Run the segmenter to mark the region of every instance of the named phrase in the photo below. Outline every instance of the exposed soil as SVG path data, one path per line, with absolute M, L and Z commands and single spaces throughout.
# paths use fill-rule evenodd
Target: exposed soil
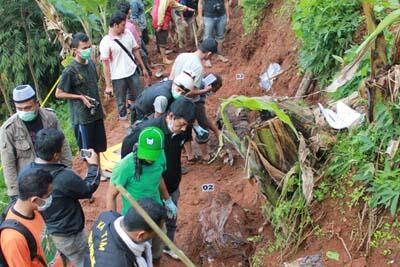
M 207 112 L 210 119 L 215 119 L 216 112 L 222 99 L 235 95 L 259 96 L 266 94 L 258 84 L 258 78 L 270 63 L 277 62 L 286 71 L 276 79 L 272 88 L 267 94 L 277 96 L 294 96 L 301 79 L 298 75 L 299 71 L 297 60 L 299 46 L 290 25 L 290 20 L 286 17 L 281 17 L 276 14 L 284 1 L 278 0 L 272 0 L 270 5 L 265 11 L 259 29 L 253 34 L 249 36 L 244 36 L 241 24 L 241 9 L 233 8 L 233 18 L 230 23 L 224 49 L 226 55 L 231 61 L 227 64 L 219 62 L 214 59 L 212 68 L 205 71 L 219 73 L 224 81 L 223 86 L 216 95 L 207 98 Z M 211 199 L 221 192 L 228 193 L 237 204 L 245 211 L 246 219 L 243 223 L 249 236 L 256 235 L 261 229 L 263 236 L 263 242 L 257 246 L 264 246 L 273 239 L 272 231 L 268 226 L 260 229 L 265 222 L 262 216 L 260 208 L 263 198 L 259 195 L 257 186 L 244 179 L 243 162 L 236 157 L 234 166 L 225 165 L 218 160 L 210 165 L 187 165 L 184 157 L 183 162 L 190 172 L 183 176 L 180 187 L 181 195 L 179 203 L 179 210 L 178 227 L 176 235 L 176 243 L 198 266 L 247 266 L 227 260 L 227 262 L 216 265 L 204 258 L 204 245 L 199 229 L 199 213 L 208 207 Z M 367 261 L 360 252 L 356 252 L 356 245 L 350 242 L 351 230 L 358 225 L 358 209 L 344 209 L 344 215 L 333 200 L 329 200 L 313 208 L 315 217 L 321 217 L 318 223 L 325 232 L 332 232 L 331 236 L 318 237 L 314 235 L 307 238 L 296 255 L 292 255 L 289 259 L 281 258 L 279 252 L 266 255 L 263 259 L 263 266 L 282 266 L 282 262 L 288 262 L 302 256 L 320 253 L 324 256 L 327 251 L 337 251 L 340 256 L 340 261 L 325 260 L 325 266 L 386 266 L 387 260 L 374 251 Z M 121 142 L 126 133 L 126 125 L 121 124 L 117 119 L 115 108 L 115 99 L 104 100 L 104 105 L 107 116 L 106 127 L 109 147 Z M 90 228 L 99 213 L 105 210 L 105 198 L 108 182 L 103 182 L 94 195 L 95 199 L 94 203 L 83 202 L 87 222 L 86 227 Z M 162 261 L 162 266 L 172 267 L 184 265 L 165 256 Z M 213 183 L 215 187 L 215 192 L 202 192 L 201 185 L 206 183 Z M 77 171 L 83 173 L 82 164 L 76 158 L 74 166 Z M 340 236 L 348 247 L 352 256 L 352 261 L 348 256 L 342 242 L 336 233 Z M 244 74 L 244 80 L 236 80 L 235 75 L 240 73 Z M 212 140 L 210 150 L 215 150 L 215 140 Z M 175 58 L 175 53 L 168 57 Z M 149 50 L 154 50 L 152 45 Z

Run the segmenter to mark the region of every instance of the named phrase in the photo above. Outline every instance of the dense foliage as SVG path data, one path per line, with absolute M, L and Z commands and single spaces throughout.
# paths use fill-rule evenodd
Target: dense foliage
M 243 0 L 239 2 L 243 8 L 243 26 L 245 30 L 245 33 L 249 33 L 255 29 L 258 25 L 259 17 L 261 13 L 266 6 L 268 2 L 267 0 Z
M 300 0 L 296 6 L 293 16 L 293 28 L 297 36 L 301 41 L 300 58 L 300 62 L 303 68 L 312 72 L 323 85 L 327 83 L 337 71 L 340 62 L 334 60 L 333 56 L 337 56 L 342 57 L 347 49 L 353 44 L 353 35 L 362 20 L 360 12 L 360 3 L 357 1 L 316 0 Z

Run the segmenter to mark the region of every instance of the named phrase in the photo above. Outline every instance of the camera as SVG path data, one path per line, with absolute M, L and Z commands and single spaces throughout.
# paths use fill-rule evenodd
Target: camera
M 86 158 L 90 158 L 92 156 L 92 152 L 90 150 L 86 149 L 81 149 L 80 152 L 80 157 L 84 159 Z
M 94 106 L 90 108 L 90 113 L 93 117 L 95 115 L 98 107 L 99 107 L 100 103 L 100 102 L 95 99 L 91 99 L 91 101 L 93 105 Z

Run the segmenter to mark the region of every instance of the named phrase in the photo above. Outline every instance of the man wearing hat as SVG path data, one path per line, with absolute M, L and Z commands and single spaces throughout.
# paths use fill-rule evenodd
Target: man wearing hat
M 218 137 L 220 133 L 217 127 L 209 122 L 206 115 L 205 102 L 205 95 L 210 93 L 217 88 L 211 84 L 205 86 L 201 84 L 204 77 L 204 69 L 201 61 L 208 58 L 213 54 L 217 53 L 218 49 L 217 50 L 218 45 L 216 40 L 212 38 L 205 38 L 199 47 L 198 50 L 192 53 L 181 53 L 176 59 L 171 71 L 169 79 L 173 79 L 183 70 L 191 70 L 196 76 L 194 83 L 197 90 L 193 90 L 184 96 L 191 97 L 189 98 L 196 104 L 196 120 L 204 133 L 207 133 L 207 138 L 198 143 L 201 153 L 201 162 L 207 162 L 211 159 L 211 155 L 207 152 L 208 131 L 209 127 Z M 191 141 L 185 144 L 185 150 L 188 156 L 189 163 L 195 163 L 197 160 L 192 151 Z M 216 86 L 219 90 L 220 85 Z M 196 140 L 200 140 L 198 137 Z M 198 135 L 197 130 L 196 133 Z
M 133 122 L 142 120 L 151 115 L 154 114 L 154 117 L 158 117 L 164 114 L 173 101 L 186 94 L 193 90 L 194 86 L 194 82 L 195 76 L 193 72 L 189 70 L 184 70 L 173 80 L 162 81 L 147 88 L 141 93 L 137 99 L 135 104 L 133 105 L 133 109 L 131 121 Z
M 107 194 L 107 210 L 111 210 L 116 211 L 116 199 L 119 194 L 116 185 L 122 186 L 137 200 L 144 198 L 150 198 L 161 205 L 165 204 L 169 217 L 176 217 L 177 209 L 166 188 L 164 181 L 161 177 L 166 168 L 166 159 L 164 151 L 165 136 L 162 130 L 156 127 L 146 127 L 140 132 L 138 141 L 133 150 L 114 167 Z M 153 261 L 158 262 L 161 257 L 163 249 L 162 241 L 158 238 L 154 238 L 152 242 Z M 122 214 L 125 215 L 131 206 L 126 198 L 122 195 Z
M 172 103 L 168 111 L 159 117 L 146 120 L 138 124 L 133 130 L 133 132 L 124 139 L 121 150 L 121 155 L 124 161 L 129 156 L 136 143 L 138 142 L 140 134 L 147 127 L 157 127 L 163 131 L 165 138 L 166 169 L 162 174 L 162 176 L 169 194 L 174 204 L 178 204 L 180 194 L 179 187 L 182 175 L 181 170 L 181 152 L 183 145 L 191 135 L 191 129 L 188 133 L 188 131 L 195 117 L 195 105 L 189 98 L 181 97 Z M 167 235 L 172 242 L 175 235 L 177 218 L 176 216 L 170 217 L 166 220 Z M 176 259 L 178 258 L 172 251 L 167 248 L 163 252 Z
M 19 85 L 13 91 L 13 99 L 16 109 L 16 114 L 12 115 L 2 126 L 0 130 L 0 150 L 2 163 L 4 170 L 5 181 L 7 186 L 7 193 L 13 201 L 18 196 L 18 183 L 17 176 L 22 167 L 31 162 L 35 159 L 35 153 L 34 146 L 36 133 L 43 128 L 55 128 L 60 130 L 60 126 L 53 110 L 40 108 L 36 96 L 34 89 L 29 85 Z M 72 154 L 67 140 L 64 140 L 61 153 L 60 162 L 68 167 L 72 167 Z

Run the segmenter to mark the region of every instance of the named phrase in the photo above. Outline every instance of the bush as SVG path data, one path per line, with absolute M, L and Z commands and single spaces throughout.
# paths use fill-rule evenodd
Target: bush
M 243 8 L 243 24 L 245 31 L 245 33 L 249 33 L 255 29 L 258 25 L 258 23 L 259 17 L 263 9 L 267 4 L 267 0 L 243 0 L 241 1 L 241 5 Z
M 68 105 L 66 101 L 57 101 L 59 102 L 55 103 L 54 102 L 50 104 L 50 108 L 54 109 L 56 112 L 58 120 L 63 131 L 65 136 L 69 143 L 72 151 L 72 155 L 76 154 L 78 150 L 78 146 L 75 137 L 74 132 L 70 118 L 70 114 L 68 109 Z
M 333 56 L 337 56 L 342 57 L 345 51 L 353 44 L 352 40 L 353 34 L 362 20 L 360 12 L 360 5 L 358 1 L 315 0 L 300 0 L 295 9 L 293 17 L 293 28 L 297 36 L 302 42 L 302 46 L 300 52 L 300 62 L 303 68 L 310 71 L 317 77 L 322 85 L 326 85 L 336 72 L 339 62 L 335 60 Z
M 9 201 L 8 194 L 7 196 L 7 191 L 5 183 L 5 181 L 2 168 L 1 166 L 0 171 L 0 213 L 6 207 Z

